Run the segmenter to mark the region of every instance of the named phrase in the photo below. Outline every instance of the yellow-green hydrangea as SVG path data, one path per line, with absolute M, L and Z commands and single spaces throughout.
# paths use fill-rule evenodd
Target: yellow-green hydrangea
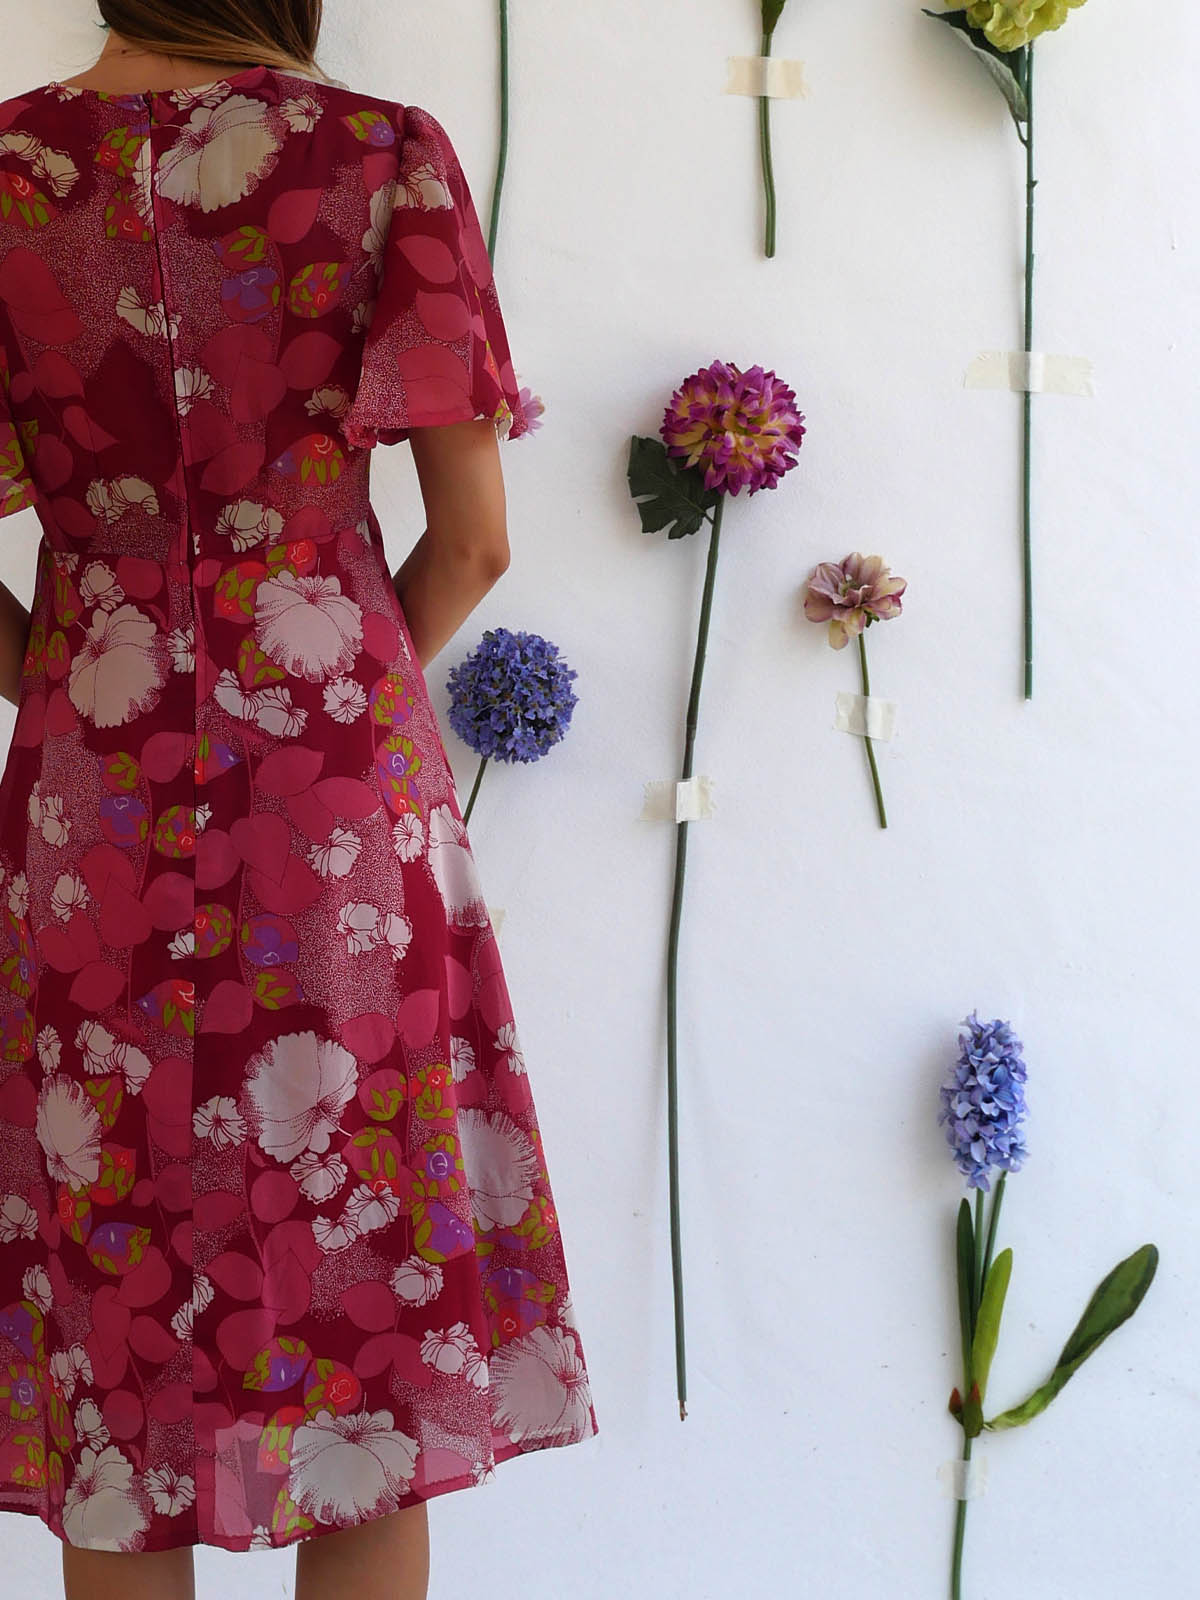
M 1022 48 L 1043 32 L 1059 28 L 1066 22 L 1069 10 L 1083 4 L 1086 0 L 978 0 L 966 6 L 966 18 L 971 25 L 983 31 L 991 44 L 1001 51 L 1009 52 Z

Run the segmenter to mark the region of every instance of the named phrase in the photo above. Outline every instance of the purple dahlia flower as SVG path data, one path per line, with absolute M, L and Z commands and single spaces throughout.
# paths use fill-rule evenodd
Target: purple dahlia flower
M 744 372 L 735 365 L 717 361 L 689 376 L 673 394 L 659 431 L 670 455 L 704 469 L 704 487 L 735 495 L 745 486 L 751 494 L 762 488 L 774 488 L 784 473 L 797 464 L 797 454 L 804 436 L 803 415 L 796 409 L 794 392 L 774 374 L 757 365 Z

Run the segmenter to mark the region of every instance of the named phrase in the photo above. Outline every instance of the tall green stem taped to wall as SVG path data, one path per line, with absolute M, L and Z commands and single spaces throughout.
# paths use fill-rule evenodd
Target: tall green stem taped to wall
M 952 28 L 971 50 L 1003 94 L 1025 154 L 1024 351 L 1027 356 L 1033 351 L 1035 261 L 1034 240 L 1036 175 L 1034 153 L 1034 46 L 1031 38 L 1017 49 L 998 50 L 983 30 L 970 24 L 962 8 L 948 12 L 925 11 L 928 15 Z M 1026 385 L 1022 390 L 1021 537 L 1023 605 L 1023 694 L 1028 701 L 1033 695 L 1034 636 L 1032 464 L 1033 440 L 1033 393 Z
M 488 241 L 489 258 L 494 262 L 499 220 L 501 196 L 507 155 L 509 124 L 509 57 L 508 0 L 499 0 L 500 109 L 500 138 L 496 177 L 494 182 Z
M 1024 694 L 1026 699 L 1032 699 L 1033 688 L 1032 472 L 1032 391 L 1026 386 L 1023 392 L 1022 488 L 1022 533 L 1024 632 Z M 1027 355 L 1033 350 L 1034 256 L 1035 178 L 1034 157 L 1033 44 L 1024 49 L 1023 86 L 1026 107 L 1025 130 L 1021 133 L 1021 121 L 1016 122 L 1026 153 L 1025 261 L 1024 284 L 1024 349 Z
M 776 230 L 777 208 L 770 137 L 770 97 L 765 93 L 759 96 L 759 123 L 760 153 L 765 199 L 765 230 L 764 253 L 769 258 L 775 257 L 776 249 Z M 774 31 L 783 11 L 787 0 L 762 0 L 762 25 L 761 56 L 767 58 L 771 53 Z
M 667 1003 L 668 1052 L 668 1116 L 670 1219 L 678 1397 L 681 1421 L 686 1417 L 686 1379 L 680 1227 L 678 1142 L 678 1049 L 677 1036 L 678 954 L 686 864 L 688 821 L 677 823 L 674 881 L 668 948 Z M 701 685 L 705 662 L 715 580 L 723 499 L 718 497 L 712 511 L 710 540 L 697 643 L 685 727 L 685 744 L 680 781 L 687 781 L 692 775 Z

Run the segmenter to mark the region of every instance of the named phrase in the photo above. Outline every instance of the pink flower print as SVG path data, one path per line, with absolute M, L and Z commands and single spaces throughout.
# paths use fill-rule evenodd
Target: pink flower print
M 176 203 L 210 212 L 245 198 L 274 166 L 283 139 L 269 124 L 263 102 L 237 93 L 229 95 L 216 107 L 198 106 L 171 145 L 157 157 L 157 181 L 160 194 Z
M 110 1445 L 98 1452 L 86 1446 L 82 1449 L 74 1475 L 66 1491 L 62 1515 L 67 1540 L 73 1545 L 87 1549 L 120 1551 L 134 1549 L 150 1519 L 134 1495 L 133 1466 L 116 1445 Z
M 362 847 L 362 840 L 351 829 L 335 826 L 324 843 L 311 845 L 307 852 L 309 862 L 321 876 L 329 878 L 342 878 L 348 876 L 354 868 Z
M 12 1193 L 0 1196 L 0 1243 L 10 1243 L 20 1238 L 31 1239 L 37 1234 L 38 1222 L 37 1213 L 21 1195 Z
M 98 727 L 115 727 L 147 711 L 156 703 L 168 672 L 163 642 L 154 621 L 131 604 L 122 604 L 112 611 L 94 615 L 85 632 L 85 638 L 71 664 L 67 693 L 76 709 Z
M 362 643 L 362 608 L 343 592 L 337 576 L 297 575 L 286 570 L 259 583 L 255 595 L 255 634 L 262 652 L 293 675 L 318 682 L 351 669 Z
M 102 1129 L 98 1113 L 81 1084 L 61 1074 L 54 1074 L 43 1080 L 36 1111 L 36 1133 L 46 1157 L 47 1169 L 51 1177 L 72 1187 L 81 1188 L 95 1182 L 99 1175 L 99 1151 Z
M 398 1507 L 415 1472 L 419 1443 L 394 1427 L 393 1413 L 385 1409 L 342 1416 L 321 1409 L 311 1421 L 301 1424 L 293 1434 L 287 1491 L 297 1506 L 321 1524 L 348 1525 Z
M 540 1162 L 531 1140 L 506 1111 L 492 1114 L 473 1108 L 460 1108 L 459 1120 L 464 1170 L 479 1174 L 472 1196 L 476 1223 L 483 1230 L 515 1226 L 527 1210 L 540 1169 Z
M 237 1112 L 235 1100 L 231 1097 L 218 1095 L 211 1098 L 193 1112 L 193 1131 L 197 1139 L 208 1139 L 216 1149 L 222 1149 L 241 1144 L 246 1136 L 245 1122 Z
M 542 1325 L 496 1350 L 490 1358 L 490 1402 L 496 1427 L 514 1438 L 537 1438 L 549 1443 L 563 1443 L 585 1436 L 590 1430 L 589 1415 L 590 1397 L 589 1382 L 573 1338 L 557 1326 Z
M 146 1470 L 143 1475 L 143 1483 L 157 1512 L 172 1516 L 178 1515 L 195 1502 L 195 1485 L 192 1475 L 178 1473 L 173 1467 L 165 1465 Z
M 428 1331 L 421 1345 L 421 1359 L 436 1371 L 453 1374 L 462 1372 L 471 1353 L 478 1355 L 478 1347 L 467 1323 L 459 1321 L 445 1329 Z
M 311 1030 L 279 1036 L 248 1062 L 246 1086 L 249 1117 L 255 1125 L 258 1143 L 265 1152 L 286 1163 L 304 1151 L 325 1152 L 342 1111 L 357 1088 L 355 1057 L 335 1040 L 323 1039 Z
M 418 1306 L 426 1304 L 435 1299 L 441 1292 L 443 1285 L 443 1270 L 440 1264 L 428 1262 L 415 1254 L 410 1256 L 392 1272 L 390 1285 L 399 1300 Z

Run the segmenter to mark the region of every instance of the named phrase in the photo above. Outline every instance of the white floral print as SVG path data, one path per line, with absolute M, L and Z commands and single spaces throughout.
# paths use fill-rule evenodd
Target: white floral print
M 356 1522 L 398 1507 L 413 1475 L 418 1451 L 417 1441 L 395 1427 L 393 1413 L 385 1409 L 339 1417 L 324 1409 L 297 1427 L 292 1439 L 288 1486 L 293 1501 L 321 1523 L 338 1525 Z
M 170 201 L 210 212 L 245 198 L 274 166 L 283 138 L 273 127 L 260 101 L 234 92 L 215 105 L 199 105 L 170 147 L 158 159 L 157 176 L 159 192 Z
M 255 593 L 255 632 L 264 653 L 294 675 L 317 683 L 352 666 L 362 642 L 362 612 L 357 602 L 343 593 L 339 579 L 332 575 L 300 576 L 285 570 L 276 577 L 262 580 Z
M 131 604 L 122 604 L 110 612 L 95 614 L 72 661 L 67 690 L 75 707 L 99 727 L 106 728 L 126 723 L 136 715 L 144 714 L 157 699 L 167 672 L 162 638 L 153 620 Z
M 247 1067 L 246 1094 L 256 1125 L 256 1138 L 264 1151 L 285 1163 L 307 1150 L 320 1154 L 326 1151 L 341 1112 L 355 1090 L 355 1057 L 337 1041 L 321 1038 L 312 1030 L 281 1035 L 250 1060 Z

